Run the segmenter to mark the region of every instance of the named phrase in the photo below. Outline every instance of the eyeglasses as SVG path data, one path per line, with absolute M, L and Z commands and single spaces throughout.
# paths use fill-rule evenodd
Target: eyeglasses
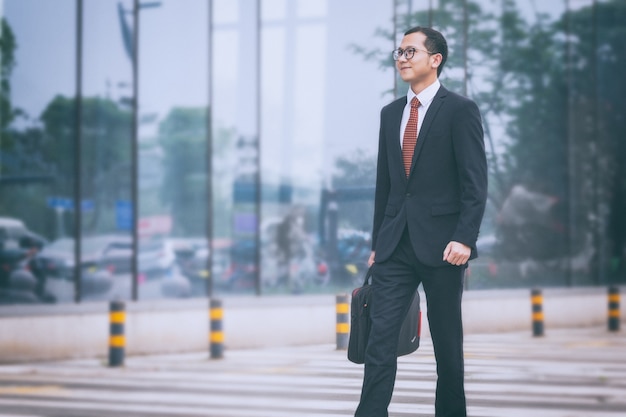
M 437 53 L 438 52 L 430 52 L 425 50 L 413 48 L 412 47 L 405 50 L 404 50 L 400 48 L 397 49 L 392 52 L 393 59 L 396 61 L 400 59 L 401 56 L 404 56 L 407 60 L 411 60 L 414 56 L 416 52 L 424 52 L 428 54 L 429 55 L 433 55 Z

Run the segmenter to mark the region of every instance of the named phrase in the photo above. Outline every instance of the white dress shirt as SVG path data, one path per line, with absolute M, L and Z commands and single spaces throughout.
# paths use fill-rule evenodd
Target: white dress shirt
M 427 111 L 441 85 L 439 80 L 437 79 L 434 83 L 427 87 L 418 94 L 416 95 L 410 87 L 407 94 L 407 103 L 403 111 L 400 133 L 400 145 L 402 145 L 404 134 L 410 116 L 411 104 L 410 104 L 413 97 L 417 96 L 420 103 L 418 110 L 418 125 L 417 129 L 418 135 Z

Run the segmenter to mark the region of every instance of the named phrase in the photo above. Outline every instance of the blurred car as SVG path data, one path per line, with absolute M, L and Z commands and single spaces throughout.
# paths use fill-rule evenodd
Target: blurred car
M 5 217 L 0 217 L 0 287 L 7 287 L 10 274 L 15 269 L 29 257 L 33 250 L 38 250 L 47 244 L 46 239 L 29 230 L 21 220 L 15 218 Z
M 7 217 L 0 217 L 0 304 L 40 302 L 54 302 L 55 298 L 46 292 L 45 277 L 38 274 L 38 264 L 36 260 L 37 252 L 47 244 L 47 240 L 28 229 L 24 223 L 19 219 Z
M 93 265 L 101 269 L 105 269 L 114 274 L 123 274 L 130 273 L 132 269 L 132 241 L 130 237 L 126 240 L 120 241 L 115 240 L 109 243 L 100 260 L 100 262 Z
M 132 250 L 132 244 L 131 237 L 126 235 L 98 235 L 81 238 L 81 269 L 87 273 L 94 273 L 100 270 L 105 270 L 112 274 L 129 272 L 131 268 Z M 70 280 L 73 279 L 75 264 L 74 239 L 68 237 L 55 240 L 41 251 L 38 256 L 48 276 Z
M 15 218 L 7 217 L 0 217 L 0 242 L 6 242 L 8 241 L 19 242 L 22 237 L 27 236 L 32 234 L 21 220 Z
M 156 279 L 165 277 L 171 275 L 177 259 L 176 251 L 176 247 L 173 240 L 163 238 L 140 241 L 138 251 L 138 269 L 145 279 Z
M 152 279 L 172 275 L 174 268 L 180 268 L 181 272 L 185 275 L 196 273 L 202 275 L 206 274 L 206 266 L 201 266 L 197 261 L 196 257 L 202 258 L 206 250 L 206 239 L 164 237 L 145 240 L 140 242 L 138 255 L 139 271 L 148 279 Z
M 49 246 L 43 248 L 38 257 L 47 275 L 52 277 L 59 278 L 72 279 L 74 267 L 74 240 L 70 238 L 62 238 L 52 242 Z
M 229 249 L 229 255 L 230 263 L 223 273 L 216 276 L 213 285 L 231 290 L 243 290 L 255 288 L 255 279 L 257 271 L 256 256 L 256 242 L 251 239 L 241 239 L 233 242 Z
M 208 279 L 210 274 L 207 268 L 209 252 L 209 248 L 206 239 L 193 239 L 185 249 L 181 248 L 176 252 L 181 271 L 186 276 L 193 280 L 204 281 Z M 222 273 L 227 267 L 222 267 L 219 273 Z M 213 260 L 214 269 L 216 260 L 214 258 Z
M 367 262 L 371 252 L 371 238 L 369 233 L 356 230 L 340 230 L 338 234 L 337 247 L 337 263 L 334 267 L 332 272 L 333 278 L 341 283 L 348 283 L 354 286 L 361 286 L 367 269 L 368 269 Z
M 0 253 L 5 251 L 9 252 L 15 250 L 20 250 L 27 251 L 35 248 L 40 249 L 48 243 L 46 239 L 30 230 L 26 226 L 21 220 L 15 218 L 5 217 L 0 217 Z

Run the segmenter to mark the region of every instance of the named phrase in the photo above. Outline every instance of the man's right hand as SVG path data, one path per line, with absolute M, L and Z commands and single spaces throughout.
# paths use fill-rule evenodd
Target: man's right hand
M 375 260 L 375 251 L 372 251 L 367 262 L 368 263 L 368 267 L 370 267 L 375 263 L 374 258 Z

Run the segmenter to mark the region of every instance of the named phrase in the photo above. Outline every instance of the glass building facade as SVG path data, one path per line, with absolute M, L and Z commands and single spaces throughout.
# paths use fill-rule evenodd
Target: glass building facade
M 440 79 L 447 88 L 475 99 L 482 112 L 490 174 L 488 206 L 478 244 L 479 258 L 471 263 L 465 281 L 468 289 L 603 285 L 626 282 L 626 107 L 622 99 L 626 94 L 626 3 L 620 0 L 566 0 L 543 2 L 516 0 L 186 0 L 2 0 L 0 6 L 2 21 L 0 115 L 0 303 L 63 303 L 117 299 L 140 300 L 238 294 L 264 295 L 344 292 L 362 280 L 369 253 L 380 108 L 408 90 L 395 73 L 391 53 L 407 28 L 418 25 L 435 27 L 447 37 L 451 54 Z

